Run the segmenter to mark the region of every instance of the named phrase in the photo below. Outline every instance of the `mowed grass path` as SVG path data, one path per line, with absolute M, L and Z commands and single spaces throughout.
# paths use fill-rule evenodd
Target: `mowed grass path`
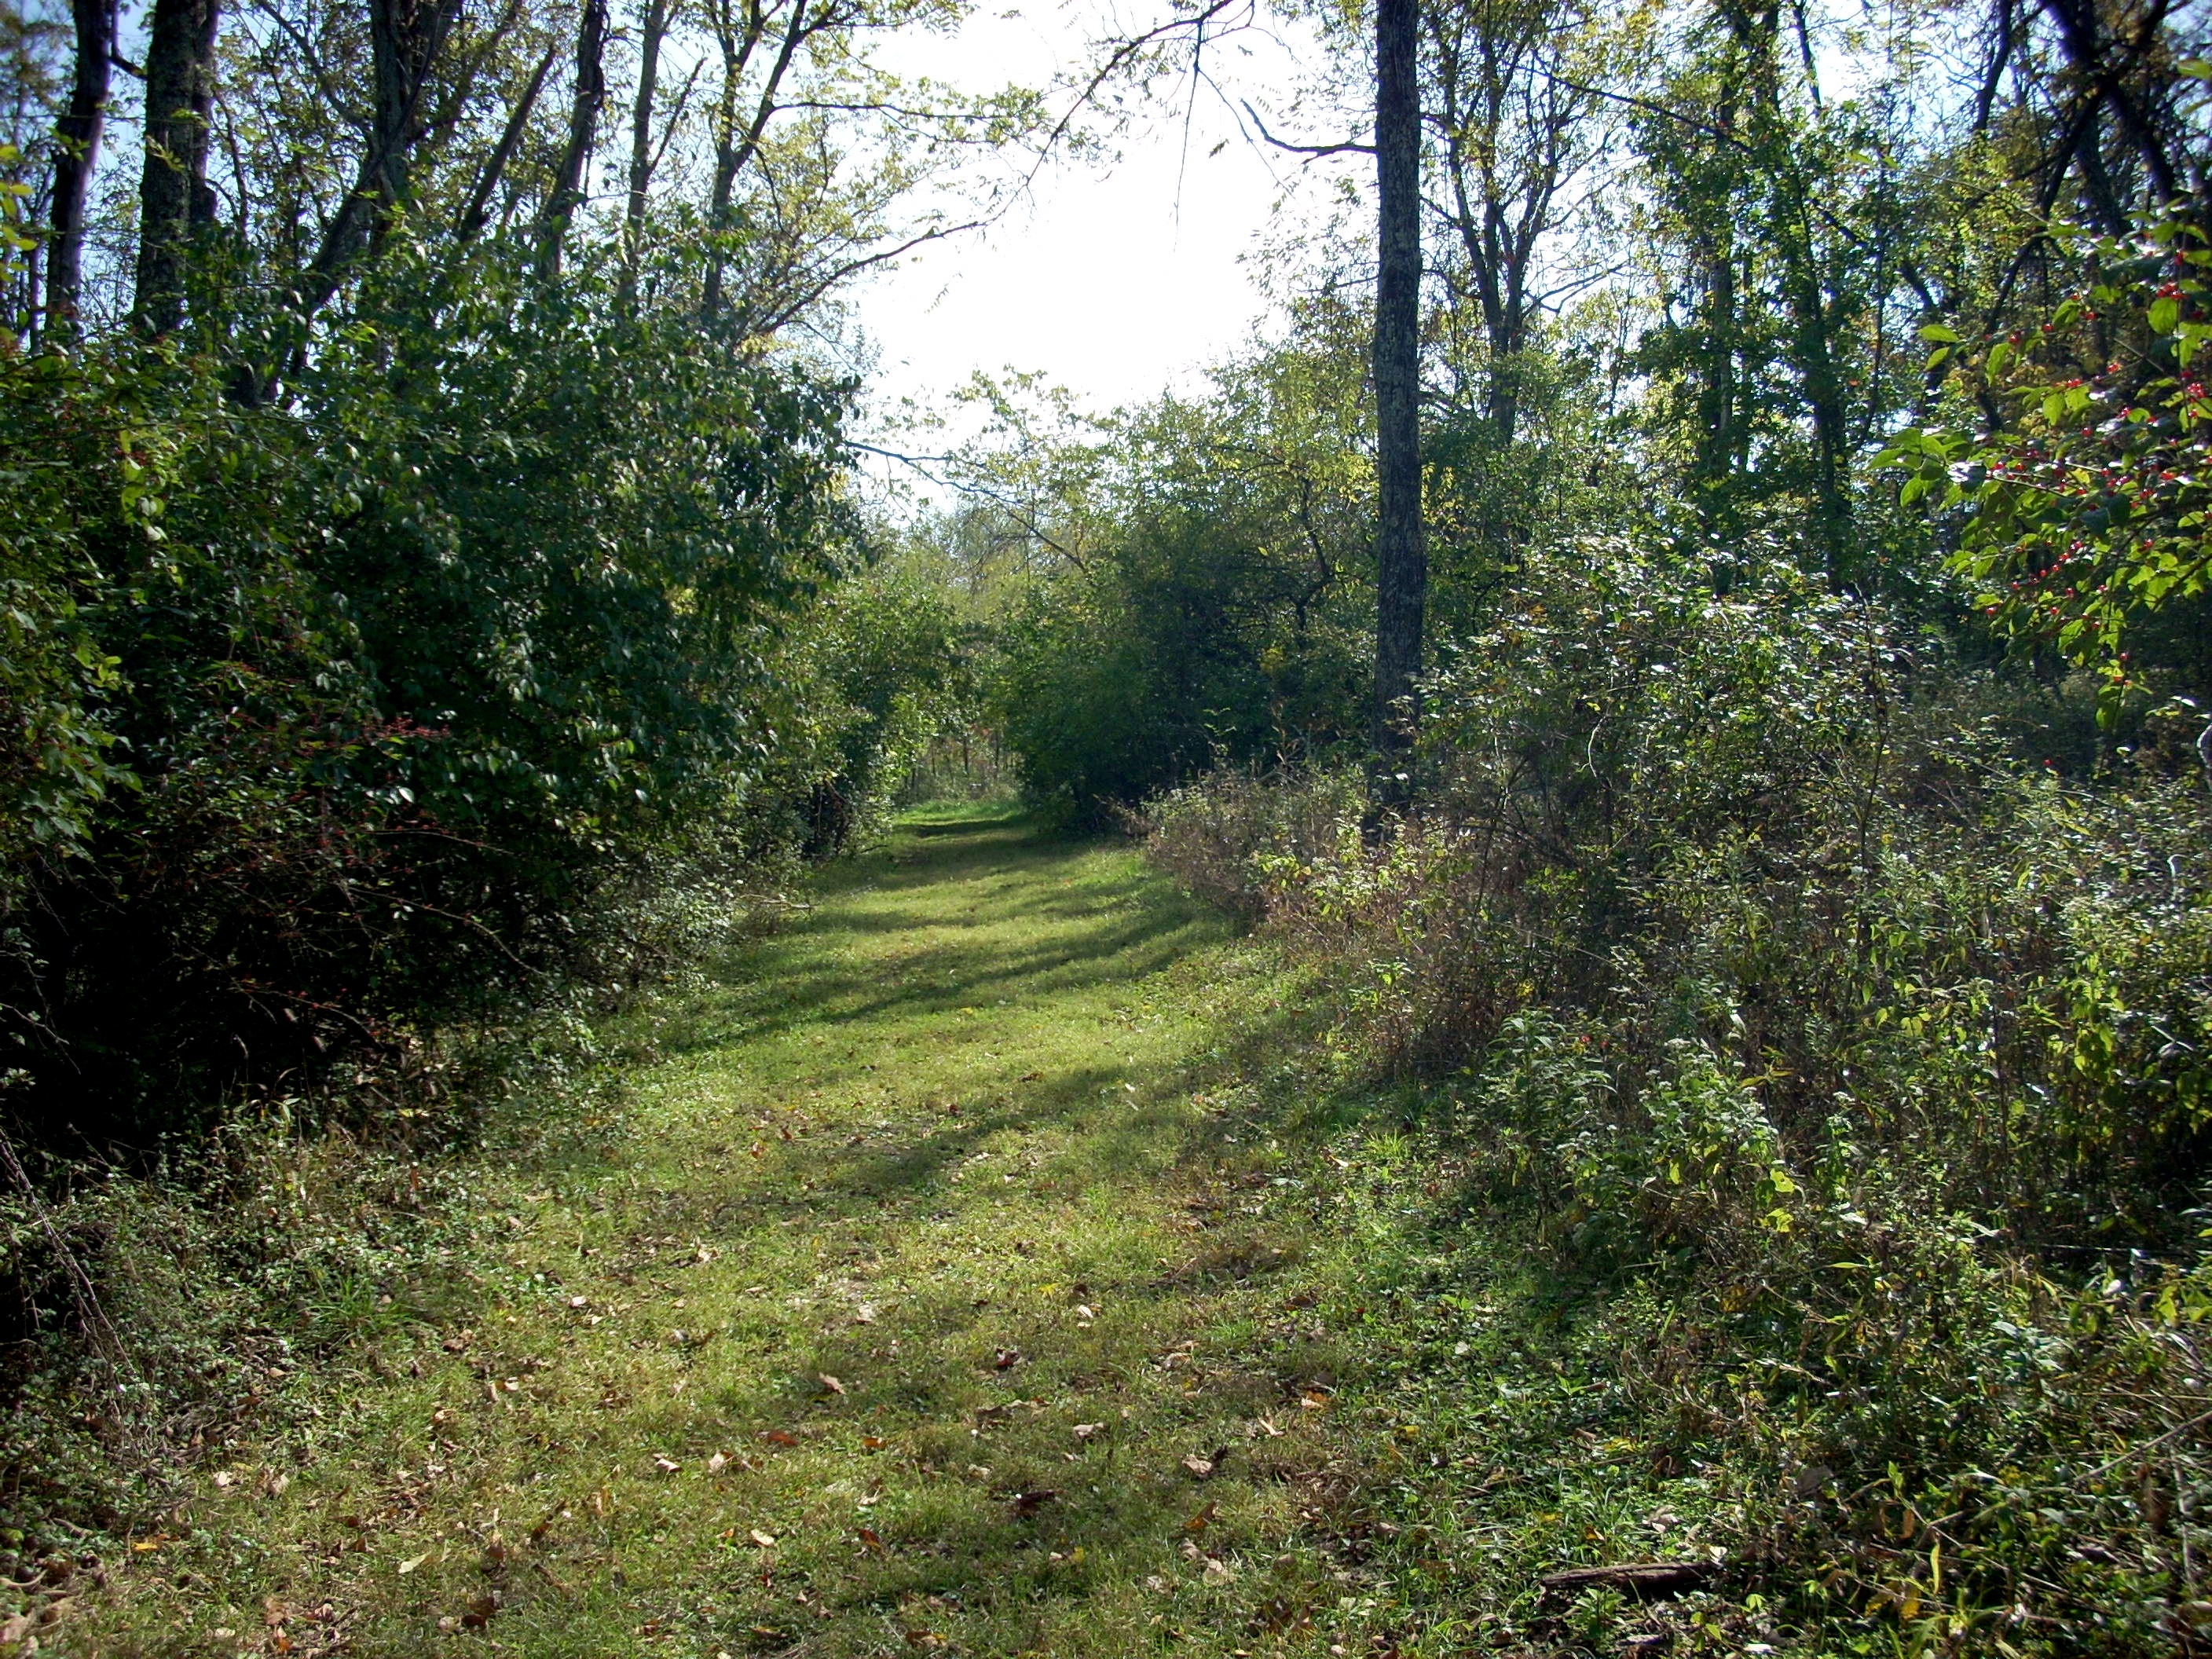
M 511 1234 L 505 1283 L 451 1326 L 411 1332 L 383 1376 L 325 1402 L 313 1455 L 241 1447 L 221 1485 L 203 1475 L 179 1521 L 57 1636 L 64 1652 L 573 1655 L 1327 1653 L 1343 1577 L 1299 1543 L 1344 1477 L 1330 1450 L 1337 1356 L 1310 1311 L 1309 1241 L 1265 1194 L 1285 1160 L 1236 1083 L 1294 1013 L 1294 983 L 1117 848 L 1051 842 L 1008 816 L 950 809 L 907 823 L 887 851 L 827 878 L 810 913 L 719 967 L 712 987 L 659 1010 L 660 1061 L 635 1079 L 622 1133 L 541 1167 L 486 1170 L 480 1195 Z

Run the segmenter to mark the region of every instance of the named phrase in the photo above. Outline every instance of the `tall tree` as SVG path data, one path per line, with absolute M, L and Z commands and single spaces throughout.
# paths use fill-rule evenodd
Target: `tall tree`
M 1410 799 L 1410 751 L 1418 721 L 1417 681 L 1421 659 L 1426 588 L 1419 424 L 1420 240 L 1420 118 L 1417 58 L 1419 0 L 1376 0 L 1376 140 L 1378 195 L 1377 287 L 1371 359 L 1377 410 L 1377 595 L 1373 723 L 1374 772 L 1378 805 L 1401 808 Z
M 193 226 L 213 220 L 213 202 L 206 183 L 206 159 L 213 102 L 218 0 L 155 0 L 147 44 L 143 168 L 139 195 L 140 220 L 134 308 L 141 327 L 156 335 L 174 331 L 184 319 L 186 255 Z
M 574 82 L 568 133 L 552 187 L 540 223 L 539 270 L 548 277 L 559 273 L 566 235 L 575 212 L 584 201 L 584 181 L 607 94 L 604 62 L 608 20 L 606 0 L 584 0 L 579 20 Z
M 374 92 L 370 131 L 355 184 L 333 212 L 303 284 L 302 297 L 308 310 L 317 308 L 336 291 L 356 254 L 376 244 L 392 216 L 407 199 L 416 149 L 425 136 L 426 94 L 445 46 L 460 14 L 460 0 L 369 0 Z
M 1424 112 L 1436 141 L 1437 213 L 1456 250 L 1443 267 L 1455 296 L 1471 298 L 1488 352 L 1484 408 L 1496 447 L 1508 448 L 1516 435 L 1522 392 L 1523 362 L 1547 304 L 1558 297 L 1544 290 L 1540 255 L 1565 215 L 1563 198 L 1604 142 L 1599 93 L 1560 69 L 1579 69 L 1571 56 L 1595 31 L 1595 17 L 1586 0 L 1434 0 L 1423 15 L 1433 106 Z
M 624 284 L 626 295 L 635 286 L 636 264 L 641 255 L 645 215 L 653 167 L 653 126 L 660 52 L 668 21 L 667 0 L 646 0 L 641 30 L 638 78 L 632 113 L 630 157 L 624 221 Z
M 75 55 L 70 100 L 57 125 L 45 307 L 46 328 L 74 333 L 82 298 L 82 261 L 89 185 L 97 169 L 111 82 L 110 68 L 114 49 L 114 0 L 72 0 Z

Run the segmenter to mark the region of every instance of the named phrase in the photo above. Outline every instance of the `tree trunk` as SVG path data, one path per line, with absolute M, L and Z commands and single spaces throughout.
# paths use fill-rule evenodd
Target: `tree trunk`
M 709 196 L 708 226 L 719 237 L 710 247 L 702 293 L 702 314 L 709 320 L 717 317 L 724 307 L 726 252 L 718 234 L 729 228 L 736 171 L 736 142 L 729 129 L 735 122 L 726 87 L 722 113 L 726 118 L 720 129 Z
M 460 0 L 373 0 L 369 12 L 374 83 L 372 130 L 354 186 L 340 202 L 298 291 L 302 309 L 312 313 L 336 293 L 357 252 L 377 245 L 408 191 L 413 150 L 422 134 L 422 95 L 443 46 L 459 14 Z
M 74 0 L 75 62 L 70 105 L 58 121 L 45 304 L 46 329 L 75 334 L 82 294 L 82 264 L 86 204 L 89 185 L 97 168 L 109 91 L 114 23 L 112 0 Z
M 205 164 L 212 104 L 218 0 L 155 0 L 149 27 L 146 62 L 145 156 L 140 192 L 140 233 L 134 307 L 141 326 L 155 335 L 173 331 L 183 321 L 188 244 L 192 226 L 212 218 L 205 179 Z
M 456 238 L 463 246 L 473 240 L 489 222 L 492 202 L 521 140 L 558 48 L 550 46 L 541 57 L 522 94 L 512 111 L 491 155 L 482 169 L 469 204 L 457 222 Z
M 1418 0 L 1376 0 L 1376 140 L 1378 196 L 1378 276 L 1372 362 L 1377 410 L 1377 614 L 1373 730 L 1375 793 L 1379 807 L 1402 809 L 1411 798 L 1411 748 L 1419 718 L 1416 679 L 1420 665 L 1426 581 L 1419 433 L 1419 117 L 1417 67 Z
M 644 222 L 653 167 L 653 118 L 660 48 L 667 24 L 667 0 L 647 0 L 641 35 L 639 74 L 632 118 L 632 141 L 625 218 L 623 289 L 626 301 L 634 301 L 637 267 L 641 258 Z
M 422 96 L 434 65 L 460 9 L 451 0 L 374 0 L 370 8 L 370 31 L 375 86 L 369 161 L 375 200 L 386 211 L 380 216 L 379 233 L 389 221 L 390 210 L 407 197 L 414 148 L 421 135 Z
M 606 96 L 603 59 L 608 19 L 606 0 L 584 0 L 577 40 L 574 82 L 568 138 L 541 224 L 540 275 L 549 279 L 559 274 L 566 234 L 575 211 L 583 201 L 583 182 Z

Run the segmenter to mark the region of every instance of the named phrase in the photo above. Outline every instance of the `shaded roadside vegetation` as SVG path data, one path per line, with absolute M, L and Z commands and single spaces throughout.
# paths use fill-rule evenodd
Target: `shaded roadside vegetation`
M 678 7 L 302 0 L 259 7 L 0 7 L 0 1540 L 30 1557 L 142 1519 L 215 1430 L 266 1391 L 252 1378 L 315 1363 L 415 1297 L 466 1296 L 472 1240 L 447 1160 L 480 1145 L 509 1099 L 544 1107 L 536 1135 L 589 1134 L 611 1059 L 594 1023 L 780 912 L 801 869 L 868 838 L 964 688 L 950 610 L 879 564 L 880 538 L 855 496 L 844 428 L 855 391 L 837 356 L 842 283 L 945 226 L 914 196 L 951 183 L 976 125 L 1016 145 L 1039 119 L 1036 94 L 933 91 L 906 100 L 867 41 L 939 7 Z M 603 186 L 617 108 L 631 140 L 623 192 Z
M 1133 823 L 1158 865 L 1308 965 L 1330 991 L 1307 1109 L 1339 1137 L 1312 1217 L 1347 1237 L 1340 1318 L 1358 1314 L 1362 1402 L 1395 1427 L 1364 1448 L 1383 1640 L 1449 1650 L 2120 1653 L 2201 1650 L 2212 1629 L 2202 1518 L 2212 1492 L 2204 1344 L 2212 977 L 2206 658 L 2206 51 L 2202 15 L 2121 7 L 1918 10 L 1887 40 L 1783 9 L 1713 3 L 1616 14 L 1561 5 L 1424 7 L 1430 275 L 1424 342 L 1430 657 L 1406 776 L 1370 775 L 1371 526 L 1364 242 L 1317 240 L 1285 333 L 1224 365 L 1207 390 L 1085 425 L 1018 383 L 996 389 L 1003 443 L 973 458 L 978 501 L 933 527 L 933 553 L 998 610 L 985 676 L 1035 800 L 1073 821 Z M 1651 1605 L 1628 1580 L 1545 1575 L 1642 1563 L 1676 1575 Z M 1352 6 L 1324 16 L 1346 48 L 1372 19 Z M 1368 86 L 1346 70 L 1346 127 Z
M 1979 719 L 1980 692 L 1908 695 L 1902 658 L 1869 658 L 1861 610 L 1775 572 L 1717 600 L 1646 567 L 1580 565 L 1552 578 L 1542 627 L 1479 642 L 1466 668 L 1439 676 L 1431 740 L 1451 769 L 1420 820 L 1377 843 L 1364 835 L 1358 782 L 1218 777 L 1152 804 L 1151 854 L 1189 885 L 1239 908 L 1334 986 L 1334 1066 L 1374 1103 L 1337 1121 L 1332 1227 L 1359 1238 L 1368 1388 L 1403 1419 L 1411 1459 L 1374 1505 L 1408 1620 L 1452 1608 L 1469 1640 L 1768 1642 L 1778 1651 L 2137 1651 L 2195 1642 L 2204 1395 L 2205 802 L 2201 781 L 2148 773 L 2092 786 L 2021 769 Z M 1565 1566 L 1657 1559 L 1703 1564 L 1705 1589 L 1656 1611 L 1616 1585 L 1545 1600 L 1537 1580 Z

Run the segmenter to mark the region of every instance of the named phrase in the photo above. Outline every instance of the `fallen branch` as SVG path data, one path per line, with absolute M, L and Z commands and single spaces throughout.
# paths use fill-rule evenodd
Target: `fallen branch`
M 1602 1587 L 1620 1589 L 1638 1597 L 1672 1595 L 1695 1589 L 1713 1576 L 1717 1566 L 1707 1560 L 1629 1564 L 1569 1569 L 1543 1576 L 1539 1582 L 1546 1591 L 1569 1595 L 1589 1588 Z

